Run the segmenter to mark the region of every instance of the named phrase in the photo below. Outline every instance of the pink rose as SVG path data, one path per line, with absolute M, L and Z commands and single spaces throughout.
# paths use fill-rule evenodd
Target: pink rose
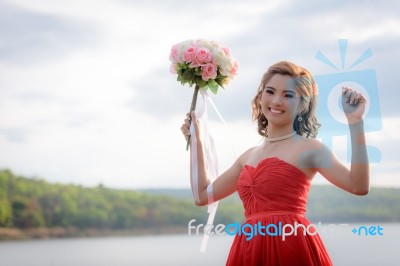
M 201 67 L 202 73 L 202 78 L 204 81 L 208 81 L 210 79 L 215 79 L 217 75 L 217 69 L 215 65 L 211 63 L 207 63 Z
M 224 52 L 226 56 L 230 57 L 231 56 L 231 52 L 229 48 L 226 47 L 222 47 L 222 49 Z
M 186 62 L 191 63 L 195 61 L 196 52 L 197 48 L 194 46 L 192 46 L 187 49 L 186 50 L 183 55 L 183 60 Z
M 235 59 L 233 67 L 231 68 L 230 73 L 231 76 L 235 76 L 237 75 L 238 65 L 238 61 L 236 60 Z
M 211 62 L 212 56 L 210 50 L 206 48 L 199 48 L 201 49 L 197 49 L 195 57 L 195 62 L 197 65 L 198 66 L 205 65 L 203 64 L 209 63 Z

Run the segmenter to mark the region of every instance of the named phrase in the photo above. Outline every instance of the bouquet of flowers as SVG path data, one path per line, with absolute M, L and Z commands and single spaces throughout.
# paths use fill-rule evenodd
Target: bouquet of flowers
M 172 64 L 171 67 L 171 72 L 178 75 L 177 80 L 181 82 L 183 85 L 187 83 L 191 86 L 194 84 L 201 88 L 209 89 L 216 95 L 219 86 L 224 87 L 230 80 L 236 76 L 238 67 L 238 62 L 232 55 L 229 48 L 221 46 L 221 45 L 213 41 L 209 41 L 202 39 L 197 40 L 189 40 L 181 42 L 172 46 L 170 56 L 169 58 Z
M 196 40 L 187 40 L 179 43 L 172 46 L 169 58 L 172 63 L 170 69 L 171 73 L 177 74 L 177 81 L 181 82 L 182 85 L 188 84 L 191 86 L 195 85 L 195 88 L 190 109 L 190 113 L 195 110 L 198 92 L 200 88 L 209 89 L 216 95 L 219 86 L 223 88 L 237 75 L 238 65 L 237 60 L 233 57 L 229 48 L 222 46 L 216 42 L 202 39 L 198 39 Z M 188 139 L 187 150 L 189 143 Z

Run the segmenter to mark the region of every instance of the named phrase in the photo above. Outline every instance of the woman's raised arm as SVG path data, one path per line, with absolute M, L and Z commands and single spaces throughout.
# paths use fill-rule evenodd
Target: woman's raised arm
M 369 164 L 364 129 L 364 125 L 362 117 L 364 113 L 366 101 L 363 95 L 347 87 L 343 87 L 342 94 L 342 105 L 349 124 L 351 140 L 351 151 L 352 153 L 350 169 L 348 169 L 340 163 L 326 147 L 320 148 L 314 157 L 316 168 L 327 180 L 339 187 L 353 194 L 360 195 L 366 195 L 369 191 Z
M 207 174 L 205 158 L 203 148 L 203 141 L 199 133 L 199 123 L 194 112 L 191 113 L 192 121 L 196 133 L 197 157 L 197 166 L 198 170 L 197 179 L 197 190 L 198 188 L 199 201 L 195 201 L 195 205 L 202 206 L 211 204 L 207 191 L 207 187 L 212 194 L 213 201 L 217 201 L 235 192 L 236 190 L 236 184 L 242 168 L 242 161 L 243 155 L 237 159 L 231 167 L 222 174 L 211 184 L 210 179 Z M 189 129 L 190 127 L 189 113 L 185 121 L 181 128 L 181 130 L 187 140 L 190 133 Z M 190 173 L 191 187 L 194 195 L 196 189 L 193 183 L 192 168 L 192 159 L 191 157 Z

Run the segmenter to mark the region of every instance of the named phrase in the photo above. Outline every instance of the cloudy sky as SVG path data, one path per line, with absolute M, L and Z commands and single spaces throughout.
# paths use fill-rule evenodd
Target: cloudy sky
M 373 186 L 400 186 L 398 152 L 400 140 L 400 122 L 398 76 L 400 53 L 400 3 L 393 1 L 332 1 L 328 3 L 321 1 L 185 1 L 71 0 L 67 1 L 43 0 L 0 0 L 0 168 L 9 169 L 20 175 L 43 178 L 51 182 L 71 183 L 92 186 L 100 183 L 115 188 L 189 187 L 188 174 L 189 160 L 179 128 L 190 104 L 192 88 L 181 86 L 169 71 L 169 51 L 173 44 L 188 39 L 203 38 L 215 40 L 229 47 L 240 63 L 239 75 L 225 90 L 212 97 L 227 122 L 226 128 L 210 110 L 211 129 L 216 141 L 222 169 L 228 167 L 234 158 L 249 147 L 261 143 L 251 119 L 250 102 L 267 67 L 280 60 L 293 61 L 309 69 L 315 76 L 336 78 L 340 84 L 343 73 L 350 73 L 351 80 L 369 92 L 372 114 L 367 114 L 369 144 L 379 150 L 380 156 L 371 165 Z M 333 139 L 332 149 L 340 159 L 346 162 L 346 132 L 339 131 Z M 338 43 L 338 39 L 347 39 L 348 43 L 343 65 Z M 350 69 L 351 65 L 369 48 L 373 55 Z M 324 54 L 337 69 L 315 59 L 318 52 Z M 373 80 L 365 81 L 360 73 L 369 70 Z M 327 102 L 321 101 L 321 109 L 336 101 L 333 96 Z M 320 176 L 315 183 L 325 183 Z

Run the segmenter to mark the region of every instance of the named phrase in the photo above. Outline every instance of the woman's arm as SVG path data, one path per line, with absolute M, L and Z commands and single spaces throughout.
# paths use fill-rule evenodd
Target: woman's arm
M 354 124 L 349 124 L 350 130 L 351 140 L 352 154 L 350 172 L 350 178 L 352 182 L 354 194 L 362 195 L 366 195 L 369 191 L 369 164 L 367 151 L 366 144 L 363 121 L 362 120 Z
M 342 99 L 343 108 L 349 124 L 350 133 L 351 149 L 352 154 L 350 170 L 341 164 L 327 148 L 323 146 L 315 153 L 314 160 L 314 164 L 319 172 L 329 181 L 335 185 L 351 193 L 358 195 L 366 195 L 369 191 L 369 164 L 364 129 L 364 124 L 362 119 L 365 109 L 366 100 L 363 96 L 350 88 L 344 86 L 342 93 L 343 101 Z
M 231 194 L 236 191 L 236 184 L 242 167 L 242 163 L 241 163 L 243 155 L 237 159 L 233 165 L 221 175 L 211 184 L 209 177 L 207 175 L 205 159 L 202 140 L 200 137 L 199 123 L 194 112 L 193 111 L 191 115 L 194 128 L 196 133 L 197 145 L 197 154 L 198 176 L 198 189 L 199 201 L 194 202 L 196 205 L 201 206 L 207 205 L 210 203 L 208 201 L 207 188 L 210 184 L 212 186 L 213 198 L 215 202 Z M 187 141 L 190 124 L 188 117 L 186 118 L 184 123 L 181 128 L 181 129 Z M 190 174 L 191 186 L 193 193 L 195 188 L 194 188 L 192 180 L 192 159 L 191 161 L 190 170 Z

